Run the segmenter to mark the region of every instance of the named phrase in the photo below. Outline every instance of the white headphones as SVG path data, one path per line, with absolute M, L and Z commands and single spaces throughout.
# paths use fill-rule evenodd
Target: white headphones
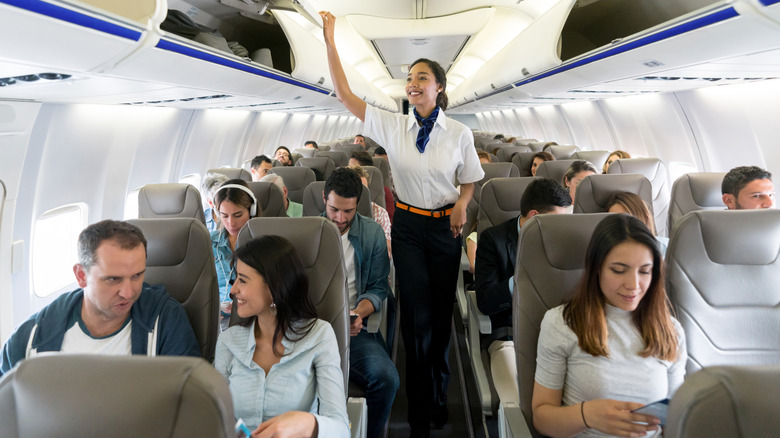
M 248 188 L 241 185 L 235 184 L 228 184 L 218 187 L 217 193 L 223 189 L 232 188 L 238 189 L 243 191 L 247 193 L 251 198 L 253 202 L 249 210 L 251 217 L 255 217 L 257 213 L 257 200 L 253 192 Z

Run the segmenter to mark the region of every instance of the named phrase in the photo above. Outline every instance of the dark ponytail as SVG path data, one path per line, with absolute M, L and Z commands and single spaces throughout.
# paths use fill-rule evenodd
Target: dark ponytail
M 410 69 L 420 62 L 426 63 L 433 73 L 435 77 L 436 82 L 442 87 L 442 91 L 438 93 L 436 103 L 442 110 L 446 110 L 448 105 L 448 98 L 446 92 L 446 73 L 439 63 L 425 58 L 421 58 L 411 63 Z

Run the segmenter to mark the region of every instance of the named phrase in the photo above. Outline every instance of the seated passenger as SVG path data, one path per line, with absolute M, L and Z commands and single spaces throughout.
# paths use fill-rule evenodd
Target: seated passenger
M 608 157 L 603 166 L 603 174 L 607 174 L 609 168 L 611 164 L 615 161 L 619 159 L 630 159 L 631 157 L 629 153 L 621 150 L 616 150 L 611 153 Z
M 479 160 L 480 164 L 484 164 L 491 163 L 491 158 L 489 153 L 487 152 L 478 150 L 477 153 Z
M 200 356 L 200 349 L 185 311 L 177 301 L 166 293 L 163 285 L 151 286 L 143 282 L 146 265 L 147 242 L 140 228 L 126 222 L 105 220 L 89 226 L 80 233 L 78 240 L 78 262 L 73 268 L 79 289 L 63 294 L 19 326 L 3 347 L 0 361 L 0 375 L 5 374 L 21 360 L 47 352 L 111 355 L 151 355 Z
M 572 163 L 567 170 L 563 178 L 562 183 L 563 187 L 567 189 L 571 197 L 573 205 L 575 199 L 576 189 L 580 182 L 587 176 L 596 174 L 597 170 L 593 164 L 584 160 L 579 160 Z
M 524 192 L 521 199 L 521 215 L 483 231 L 480 237 L 476 255 L 475 278 L 475 287 L 477 304 L 481 312 L 491 317 L 492 333 L 481 340 L 488 348 L 494 385 L 502 402 L 519 402 L 516 363 L 512 338 L 512 300 L 517 243 L 520 229 L 527 220 L 538 214 L 561 214 L 568 213 L 568 208 L 571 204 L 571 199 L 564 189 L 554 180 L 546 178 L 532 181 Z
M 304 148 L 307 148 L 319 150 L 318 145 L 315 141 L 311 140 L 304 142 Z
M 389 168 L 389 162 L 386 151 L 381 145 L 374 150 L 373 157 L 379 157 L 384 158 L 388 163 L 388 168 L 390 173 L 389 177 L 390 183 L 390 191 L 393 198 L 393 202 L 391 202 L 392 207 L 390 208 L 395 208 L 394 204 L 397 199 L 397 195 L 395 192 L 393 177 L 392 173 L 392 169 Z M 387 194 L 386 196 L 386 206 L 387 204 Z
M 373 220 L 381 226 L 384 232 L 388 249 L 389 256 L 391 257 L 391 221 L 386 210 L 372 201 L 371 203 Z M 360 178 L 363 185 L 369 188 L 370 180 L 367 172 L 359 166 L 351 166 L 348 167 L 355 171 Z
M 724 177 L 722 184 L 722 200 L 729 210 L 750 209 L 762 209 L 775 207 L 775 191 L 771 173 L 756 166 L 742 166 L 731 169 Z
M 551 437 L 619 435 L 624 436 L 660 436 L 659 421 L 656 417 L 630 412 L 645 404 L 672 397 L 683 381 L 687 357 L 684 333 L 678 321 L 672 317 L 663 279 L 663 260 L 654 237 L 648 228 L 633 216 L 617 214 L 606 216 L 595 229 L 587 250 L 583 277 L 569 303 L 548 310 L 542 322 L 538 342 L 537 365 L 532 400 L 533 422 L 538 432 Z
M 268 174 L 259 181 L 264 182 L 269 182 L 275 184 L 282 191 L 286 213 L 288 217 L 302 217 L 302 204 L 291 201 L 288 196 L 288 190 L 281 176 L 274 174 Z
M 265 176 L 268 175 L 269 171 L 273 168 L 273 163 L 271 159 L 265 155 L 259 155 L 255 156 L 251 162 L 250 169 L 252 176 L 252 181 L 258 181 Z
M 354 151 L 349 160 L 349 166 L 374 166 L 371 156 L 366 151 Z M 387 213 L 392 223 L 395 209 L 395 203 L 392 191 L 383 184 L 382 187 L 384 191 L 385 200 Z
M 276 150 L 274 154 L 274 159 L 278 162 L 283 166 L 293 166 L 292 156 L 290 150 L 285 146 L 279 146 Z
M 220 229 L 211 232 L 212 249 L 215 261 L 221 307 L 221 327 L 225 329 L 231 309 L 231 300 L 229 296 L 229 282 L 235 278 L 234 266 L 232 262 L 238 234 L 242 227 L 253 217 L 260 217 L 262 213 L 258 206 L 253 193 L 248 187 L 245 181 L 238 179 L 232 179 L 223 184 L 217 191 L 213 200 L 221 220 Z
M 323 193 L 326 209 L 322 215 L 332 221 L 340 231 L 347 277 L 350 312 L 357 315 L 350 328 L 350 372 L 349 379 L 365 391 L 368 410 L 368 437 L 380 437 L 387 421 L 400 382 L 397 370 L 389 356 L 381 333 L 369 333 L 365 330 L 364 321 L 368 316 L 381 309 L 382 302 L 390 293 L 388 278 L 390 270 L 388 254 L 382 229 L 377 223 L 357 213 L 357 206 L 362 190 L 361 182 L 356 172 L 349 168 L 340 168 L 335 170 L 326 182 Z
M 289 241 L 279 236 L 264 236 L 246 243 L 236 250 L 237 278 L 231 289 L 238 316 L 244 319 L 218 336 L 214 366 L 229 382 L 236 417 L 244 420 L 255 436 L 291 436 L 350 437 L 339 350 L 334 331 L 328 322 L 318 319 L 309 295 L 307 276 L 297 252 Z
M 366 147 L 365 138 L 363 135 L 359 134 L 358 134 L 354 137 L 353 144 L 358 144 L 362 146 L 365 151 Z
M 628 214 L 637 218 L 645 224 L 658 241 L 659 243 L 662 256 L 665 255 L 669 242 L 669 237 L 656 236 L 656 230 L 654 224 L 654 219 L 645 203 L 639 195 L 629 192 L 616 192 L 611 194 L 607 201 L 606 208 L 609 213 L 623 213 Z
M 555 159 L 553 155 L 548 152 L 541 151 L 534 154 L 531 165 L 529 170 L 532 176 L 536 176 L 537 169 L 540 164 L 546 161 L 554 161 Z
M 219 186 L 220 186 L 230 179 L 226 176 L 218 173 L 207 173 L 201 185 L 201 192 L 205 205 L 204 213 L 206 226 L 209 232 L 217 230 L 219 226 L 219 220 L 213 201 L 214 195 Z

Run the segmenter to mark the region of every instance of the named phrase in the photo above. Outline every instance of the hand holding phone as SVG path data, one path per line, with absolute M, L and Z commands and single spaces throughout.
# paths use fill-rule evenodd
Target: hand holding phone
M 660 421 L 660 425 L 664 426 L 666 422 L 668 410 L 669 398 L 650 403 L 643 406 L 637 409 L 631 411 L 631 412 L 656 417 Z

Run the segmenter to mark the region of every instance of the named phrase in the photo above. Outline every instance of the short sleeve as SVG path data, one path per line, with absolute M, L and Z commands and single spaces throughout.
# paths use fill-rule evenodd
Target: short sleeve
M 395 145 L 393 133 L 402 128 L 404 120 L 403 116 L 391 113 L 367 104 L 363 131 L 365 136 L 366 135 L 382 146 L 388 151 L 392 152 Z
M 537 365 L 535 375 L 535 381 L 546 388 L 557 390 L 563 389 L 565 379 L 567 371 L 567 363 L 573 347 L 571 336 L 574 336 L 574 341 L 576 345 L 576 336 L 563 321 L 562 305 L 546 312 L 541 325 L 537 348 Z

